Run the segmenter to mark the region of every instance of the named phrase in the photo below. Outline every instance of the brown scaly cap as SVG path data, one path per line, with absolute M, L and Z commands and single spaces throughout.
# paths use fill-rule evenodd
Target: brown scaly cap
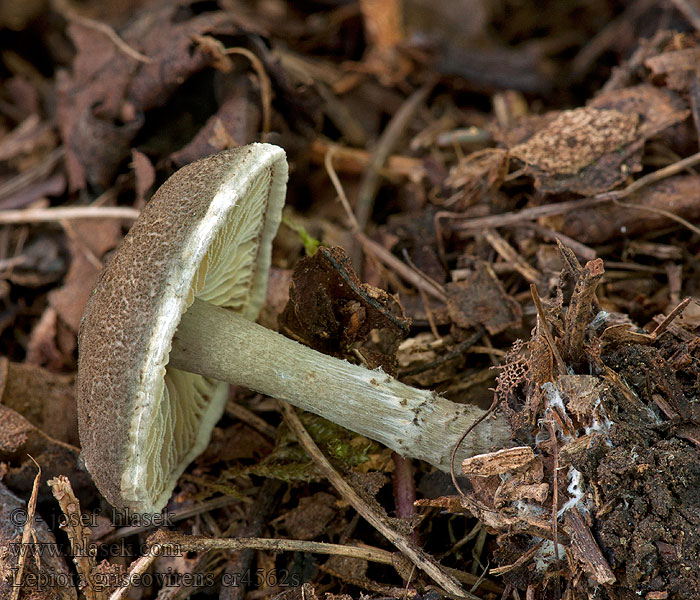
M 155 194 L 102 273 L 84 311 L 79 336 L 79 362 L 76 386 L 80 437 L 85 464 L 100 491 L 115 507 L 150 513 L 163 509 L 179 476 L 190 461 L 204 449 L 213 426 L 223 410 L 227 386 L 206 379 L 218 404 L 205 416 L 195 445 L 171 473 L 162 474 L 166 483 L 154 485 L 157 489 L 141 489 L 145 474 L 137 474 L 152 443 L 149 429 L 163 393 L 163 381 L 171 340 L 182 314 L 202 287 L 201 282 L 193 287 L 193 278 L 201 277 L 199 266 L 217 235 L 243 209 L 241 200 L 266 173 L 265 203 L 257 236 L 260 242 L 251 261 L 254 272 L 244 280 L 243 299 L 234 309 L 250 319 L 255 319 L 264 300 L 272 241 L 280 221 L 288 170 L 283 149 L 267 144 L 252 144 L 200 160 L 177 171 Z M 207 264 L 215 259 L 208 255 Z

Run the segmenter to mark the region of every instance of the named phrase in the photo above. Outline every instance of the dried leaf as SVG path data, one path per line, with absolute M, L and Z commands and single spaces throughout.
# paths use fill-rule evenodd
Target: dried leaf
M 455 325 L 464 328 L 484 326 L 491 335 L 499 333 L 509 328 L 517 328 L 521 326 L 522 310 L 518 302 L 508 295 L 496 275 L 488 264 L 484 262 L 477 262 L 473 273 L 464 280 L 446 284 L 448 314 Z
M 150 63 L 139 62 L 121 52 L 103 33 L 74 22 L 67 28 L 77 51 L 71 74 L 63 72 L 57 83 L 59 124 L 66 151 L 66 161 L 72 190 L 82 188 L 88 182 L 106 187 L 110 184 L 116 169 L 129 155 L 133 140 L 143 125 L 145 112 L 167 102 L 172 93 L 193 75 L 216 62 L 215 57 L 201 48 L 192 49 L 193 35 L 233 35 L 241 33 L 234 12 L 218 10 L 198 14 L 190 7 L 195 2 L 148 4 L 130 20 L 127 28 L 118 32 L 127 44 L 151 59 Z
M 661 213 L 652 211 L 660 210 L 669 212 L 692 222 L 700 219 L 700 203 L 696 200 L 700 195 L 700 177 L 689 175 L 681 175 L 672 177 L 641 190 L 631 198 L 625 200 L 626 207 L 611 203 L 578 210 L 571 210 L 565 215 L 543 219 L 544 224 L 585 244 L 602 244 L 617 238 L 631 238 L 638 234 L 650 231 L 657 231 L 677 223 Z M 640 210 L 635 210 L 634 206 L 639 206 Z
M 34 425 L 45 432 L 49 432 L 55 440 L 78 446 L 78 438 L 76 408 L 73 392 L 73 376 L 59 375 L 37 366 L 11 362 L 0 356 L 0 361 L 6 365 L 6 369 L 0 369 L 0 403 L 20 413 Z M 57 414 L 61 414 L 61 419 L 56 419 Z
M 19 494 L 25 495 L 31 491 L 37 466 L 27 456 L 32 455 L 42 467 L 42 483 L 39 494 L 39 503 L 50 498 L 50 493 L 44 484 L 50 478 L 63 474 L 70 476 L 82 496 L 90 498 L 97 492 L 87 472 L 79 469 L 79 449 L 73 446 L 56 440 L 38 429 L 22 416 L 6 406 L 0 405 L 0 460 L 8 463 L 9 467 L 3 479 L 9 488 Z
M 287 531 L 292 538 L 307 540 L 312 540 L 327 533 L 328 525 L 338 513 L 337 499 L 329 493 L 319 492 L 312 496 L 300 498 L 298 506 L 273 521 L 274 525 Z
M 598 96 L 585 107 L 561 112 L 547 118 L 540 118 L 541 127 L 526 141 L 511 147 L 511 153 L 525 162 L 528 172 L 534 176 L 536 188 L 549 193 L 573 192 L 588 195 L 607 191 L 624 182 L 628 174 L 639 170 L 642 150 L 646 140 L 667 128 L 685 119 L 689 114 L 682 100 L 673 92 L 648 85 L 639 86 L 612 91 Z
M 289 302 L 279 318 L 280 331 L 323 353 L 341 357 L 350 357 L 354 347 L 361 353 L 369 368 L 381 367 L 388 373 L 395 372 L 398 345 L 408 332 L 409 320 L 404 316 L 402 308 L 395 298 L 382 290 L 360 282 L 342 248 L 321 247 L 317 253 L 300 261 L 294 271 Z M 372 331 L 379 332 L 373 337 Z
M 71 264 L 63 286 L 49 293 L 49 301 L 60 317 L 71 329 L 75 334 L 78 330 L 84 306 L 93 290 L 96 279 L 102 267 L 98 261 L 109 250 L 117 246 L 122 237 L 120 224 L 117 220 L 85 221 L 76 220 L 71 223 L 71 233 L 68 244 L 71 252 Z
M 524 162 L 549 176 L 576 174 L 607 153 L 618 151 L 635 139 L 639 116 L 633 113 L 625 113 L 615 110 L 601 110 L 589 107 L 584 107 L 562 112 L 546 127 L 535 134 L 524 143 L 511 148 L 510 153 Z

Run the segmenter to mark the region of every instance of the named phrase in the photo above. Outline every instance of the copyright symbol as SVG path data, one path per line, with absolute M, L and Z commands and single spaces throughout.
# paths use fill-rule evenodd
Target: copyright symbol
M 16 509 L 10 512 L 10 521 L 13 525 L 20 526 L 24 526 L 27 520 L 27 512 L 22 509 Z

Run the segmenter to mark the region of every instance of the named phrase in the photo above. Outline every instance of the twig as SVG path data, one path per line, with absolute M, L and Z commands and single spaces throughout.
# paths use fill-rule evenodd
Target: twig
M 131 207 L 106 207 L 86 206 L 84 207 L 66 207 L 42 208 L 0 211 L 0 225 L 48 222 L 57 222 L 65 220 L 84 219 L 113 219 L 136 220 L 141 212 Z
M 414 285 L 417 289 L 421 289 L 428 294 L 445 303 L 447 299 L 445 292 L 437 288 L 420 274 L 415 272 L 409 267 L 385 248 L 362 233 L 357 232 L 356 236 L 362 245 L 366 253 L 370 254 L 400 275 L 403 279 Z
M 599 585 L 609 586 L 615 582 L 616 578 L 596 541 L 577 508 L 573 508 L 565 513 L 564 520 L 570 536 L 570 549 L 574 559 L 581 562 L 585 571 Z
M 303 448 L 311 457 L 317 467 L 329 480 L 342 497 L 352 505 L 355 510 L 402 552 L 420 569 L 424 571 L 449 593 L 477 600 L 477 597 L 463 590 L 455 578 L 447 574 L 439 564 L 426 553 L 416 546 L 407 538 L 396 531 L 364 500 L 360 496 L 335 470 L 318 448 L 307 432 L 293 409 L 286 403 L 281 403 L 283 413 L 286 422 Z
M 271 110 L 272 88 L 270 79 L 260 58 L 248 49 L 241 47 L 235 47 L 224 50 L 226 54 L 236 54 L 244 56 L 248 59 L 259 78 L 262 108 L 262 126 L 263 140 L 267 137 L 270 131 L 271 125 Z
M 596 258 L 597 254 L 596 250 L 568 236 L 533 222 L 527 222 L 518 226 L 532 230 L 546 240 L 556 241 L 570 248 L 578 255 L 587 260 L 592 260 Z
M 231 496 L 222 496 L 204 502 L 200 502 L 192 506 L 185 508 L 180 508 L 167 513 L 168 521 L 174 523 L 203 513 L 230 505 L 241 501 Z M 121 527 L 100 539 L 100 543 L 108 543 L 147 531 L 156 527 L 158 520 L 154 520 L 153 524 L 136 526 L 127 526 Z
M 402 105 L 392 118 L 382 133 L 372 154 L 370 162 L 360 182 L 355 212 L 360 231 L 364 232 L 370 216 L 379 185 L 379 176 L 378 171 L 382 167 L 403 134 L 410 121 L 416 112 L 425 101 L 434 86 L 434 82 L 430 82 L 414 92 Z
M 370 154 L 366 149 L 345 146 L 319 138 L 313 141 L 310 150 L 310 157 L 313 162 L 323 163 L 329 150 L 333 149 L 334 165 L 337 171 L 347 175 L 360 175 L 365 171 L 370 160 Z M 406 178 L 412 181 L 419 181 L 426 177 L 425 165 L 422 159 L 403 155 L 392 155 L 387 160 L 383 168 L 379 170 L 380 175 L 389 178 Z
M 654 214 L 659 214 L 679 223 L 694 233 L 700 236 L 700 229 L 685 219 L 667 210 L 654 207 L 650 207 L 626 203 L 621 202 L 615 199 L 612 201 L 617 205 L 626 208 L 650 212 Z
M 563 214 L 575 209 L 590 207 L 611 200 L 607 197 L 601 198 L 596 196 L 591 198 L 554 203 L 523 209 L 519 211 L 512 211 L 496 215 L 491 215 L 483 217 L 470 218 L 464 222 L 451 225 L 454 230 L 462 231 L 501 227 L 507 225 L 520 224 L 526 220 L 532 220 L 542 217 Z M 465 217 L 459 213 L 441 213 L 439 218 L 465 219 Z
M 539 272 L 528 264 L 504 238 L 496 231 L 492 229 L 487 229 L 483 231 L 483 236 L 492 247 L 501 257 L 512 265 L 514 269 L 520 273 L 528 282 L 535 283 L 542 281 L 543 277 Z
M 542 329 L 551 351 L 554 357 L 560 374 L 563 375 L 567 373 L 566 366 L 561 356 L 550 331 L 549 326 L 543 306 L 535 284 L 531 284 L 530 287 L 531 295 L 535 304 Z
M 270 520 L 270 516 L 278 501 L 280 493 L 284 485 L 281 481 L 273 479 L 266 479 L 258 491 L 256 501 L 249 506 L 244 523 L 240 526 L 231 523 L 224 534 L 228 536 L 235 531 L 239 537 L 259 537 Z M 230 556 L 225 571 L 229 577 L 233 577 L 235 573 L 241 573 L 249 569 L 254 556 L 254 549 L 246 548 Z M 219 600 L 241 600 L 247 591 L 244 586 L 224 586 L 220 591 Z
M 59 162 L 65 155 L 64 147 L 61 146 L 51 151 L 40 163 L 33 167 L 22 172 L 0 185 L 0 201 L 15 194 L 33 183 L 33 182 L 43 180 L 48 177 Z
M 402 252 L 405 261 L 408 266 L 423 279 L 435 287 L 435 289 L 439 291 L 444 293 L 444 289 L 443 285 L 434 279 L 424 273 L 415 265 L 411 259 L 407 249 L 405 247 Z
M 47 482 L 62 511 L 66 518 L 63 528 L 66 532 L 70 541 L 73 558 L 78 574 L 85 585 L 82 590 L 88 600 L 101 600 L 107 597 L 103 587 L 96 583 L 94 579 L 96 567 L 94 551 L 91 552 L 89 530 L 83 524 L 79 501 L 75 496 L 68 478 L 61 475 L 52 479 Z
M 250 549 L 278 552 L 287 551 L 326 554 L 353 557 L 383 564 L 392 565 L 393 553 L 378 548 L 363 546 L 354 546 L 298 540 L 235 537 L 219 539 L 206 537 L 199 535 L 187 535 L 162 529 L 149 538 L 149 551 L 133 563 L 125 584 L 111 596 L 109 600 L 120 600 L 125 597 L 128 591 L 158 556 L 171 553 L 206 552 L 214 550 L 235 551 Z
M 264 435 L 269 439 L 274 440 L 276 437 L 276 429 L 270 425 L 265 420 L 249 409 L 234 401 L 228 401 L 225 409 L 226 413 L 245 423 Z
M 334 168 L 332 162 L 334 148 L 330 146 L 323 163 L 350 222 L 351 233 L 362 245 L 366 253 L 371 254 L 388 267 L 394 270 L 404 279 L 418 288 L 445 303 L 447 297 L 442 289 L 435 287 L 435 284 L 420 274 L 415 272 L 408 266 L 379 244 L 370 239 L 360 230 L 360 226 L 350 206 L 347 196 Z
M 37 467 L 38 471 L 34 480 L 31 495 L 27 507 L 27 512 L 19 552 L 18 562 L 16 570 L 16 574 L 13 578 L 12 587 L 13 587 L 12 600 L 18 600 L 22 589 L 22 580 L 26 558 L 28 551 L 32 546 L 29 540 L 33 538 L 36 542 L 36 534 L 34 528 L 34 523 L 39 486 L 42 472 L 40 466 L 30 454 L 29 457 Z M 35 549 L 39 558 L 41 556 L 39 544 L 37 543 Z
M 336 153 L 336 146 L 329 146 L 324 158 L 324 165 L 328 175 L 337 193 L 350 224 L 352 233 L 356 234 L 360 232 L 360 225 L 351 207 L 344 189 L 340 181 L 333 165 L 333 158 Z
M 97 271 L 101 271 L 103 267 L 103 263 L 95 254 L 87 244 L 82 240 L 73 227 L 70 221 L 66 220 L 61 220 L 60 223 L 68 237 L 82 253 L 90 264 L 95 267 Z
M 700 31 L 700 14 L 696 6 L 695 6 L 686 0 L 671 0 L 672 3 L 676 8 L 696 30 Z
M 651 335 L 658 339 L 668 328 L 672 323 L 684 310 L 690 302 L 692 298 L 687 297 L 676 306 L 651 333 Z
M 597 287 L 605 271 L 602 259 L 598 258 L 585 264 L 581 274 L 577 280 L 565 318 L 565 330 L 568 334 L 566 345 L 568 357 L 572 363 L 577 364 L 583 354 L 585 331 L 588 324 Z
M 619 200 L 637 192 L 644 187 L 687 169 L 700 163 L 700 152 L 692 155 L 651 173 L 634 182 L 622 190 L 605 192 L 589 198 L 549 204 L 501 214 L 469 219 L 465 222 L 452 225 L 452 229 L 460 231 L 500 227 L 507 225 L 518 224 L 525 220 L 532 220 L 542 217 L 563 214 L 575 209 L 586 208 L 605 202 L 614 201 L 625 207 L 656 212 L 680 222 L 695 232 L 700 234 L 700 231 L 682 218 L 662 210 L 619 203 Z M 436 220 L 439 214 L 441 218 L 462 219 L 466 218 L 458 213 L 436 213 Z
M 490 574 L 498 576 L 503 575 L 513 570 L 522 566 L 534 558 L 543 544 L 545 540 L 541 540 L 526 551 L 514 562 L 508 565 L 491 569 Z
M 450 456 L 450 475 L 454 486 L 462 498 L 466 498 L 467 497 L 461 488 L 457 480 L 454 467 L 455 459 L 458 450 L 464 440 L 467 436 L 472 431 L 489 416 L 494 413 L 499 404 L 499 399 L 495 396 L 491 405 L 487 411 L 480 417 L 472 423 L 469 427 L 462 435 L 454 446 Z
M 411 375 L 419 375 L 446 363 L 455 358 L 458 358 L 481 339 L 486 330 L 483 328 L 477 330 L 473 333 L 465 340 L 456 345 L 453 349 L 431 362 L 415 366 L 400 372 L 401 377 L 408 377 Z
M 700 163 L 700 152 L 696 153 L 646 175 L 637 180 L 622 190 L 607 192 L 595 196 L 595 198 L 617 200 L 625 198 L 638 191 L 642 188 L 668 177 L 679 173 Z
M 437 367 L 453 359 L 459 358 L 462 355 L 479 341 L 485 332 L 485 328 L 480 328 L 471 335 L 456 346 L 449 352 L 428 363 L 424 363 L 411 368 L 400 371 L 400 377 L 405 377 L 419 374 Z
M 79 14 L 72 8 L 67 0 L 52 0 L 54 7 L 66 20 L 76 22 L 86 27 L 102 33 L 122 52 L 126 55 L 140 62 L 148 64 L 153 63 L 152 59 L 136 50 L 127 44 L 111 27 L 106 24 L 83 16 Z

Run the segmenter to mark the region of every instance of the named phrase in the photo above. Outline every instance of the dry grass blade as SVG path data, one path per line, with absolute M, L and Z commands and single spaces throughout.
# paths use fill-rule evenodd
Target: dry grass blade
M 22 589 L 22 581 L 26 558 L 29 549 L 33 547 L 29 540 L 33 539 L 36 543 L 36 534 L 34 530 L 34 520 L 38 495 L 38 490 L 41 477 L 41 468 L 34 458 L 29 456 L 38 468 L 33 484 L 32 491 L 27 507 L 27 513 L 22 536 L 19 555 L 15 575 L 13 575 L 13 585 L 12 600 L 18 600 Z M 36 559 L 40 559 L 41 553 L 37 552 Z M 37 543 L 37 551 L 40 549 Z

